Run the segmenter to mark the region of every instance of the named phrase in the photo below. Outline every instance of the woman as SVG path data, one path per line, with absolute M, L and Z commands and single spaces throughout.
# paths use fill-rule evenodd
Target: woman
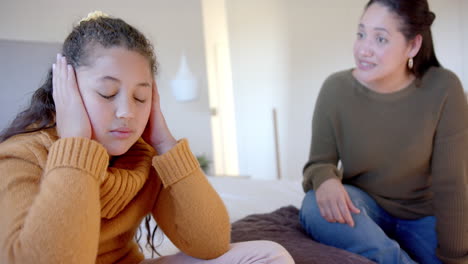
M 206 179 L 190 149 L 187 140 L 176 141 L 169 130 L 161 112 L 158 92 L 154 79 L 157 65 L 151 44 L 140 32 L 120 19 L 113 18 L 95 12 L 77 25 L 63 43 L 63 55 L 59 54 L 45 84 L 35 92 L 29 108 L 20 114 L 3 134 L 0 146 L 0 212 L 0 262 L 5 264 L 22 263 L 256 263 L 294 263 L 288 253 L 278 244 L 265 241 L 257 241 L 230 245 L 230 223 L 224 204 Z M 161 229 L 182 252 L 178 254 L 145 261 L 134 238 L 143 218 L 150 213 L 153 215 Z M 149 240 L 152 250 L 154 244 Z
M 468 201 L 467 196 L 468 160 L 468 108 L 460 81 L 454 74 L 441 67 L 435 55 L 430 28 L 436 16 L 429 10 L 427 0 L 370 0 L 359 22 L 357 37 L 354 47 L 356 68 L 331 75 L 324 83 L 318 98 L 313 119 L 313 130 L 310 157 L 304 168 L 303 186 L 306 193 L 300 213 L 301 223 L 309 235 L 317 241 L 359 254 L 379 263 L 468 263 Z M 343 164 L 343 170 L 337 168 L 338 160 Z

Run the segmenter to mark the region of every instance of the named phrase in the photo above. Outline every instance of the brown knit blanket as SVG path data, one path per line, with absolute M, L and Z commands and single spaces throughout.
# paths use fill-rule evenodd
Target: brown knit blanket
M 233 223 L 231 238 L 232 242 L 237 242 L 255 240 L 268 240 L 277 242 L 287 249 L 294 259 L 297 264 L 345 264 L 368 263 L 375 263 L 363 257 L 343 250 L 318 243 L 306 235 L 299 222 L 298 214 L 299 210 L 293 206 L 287 206 L 270 213 L 250 215 Z

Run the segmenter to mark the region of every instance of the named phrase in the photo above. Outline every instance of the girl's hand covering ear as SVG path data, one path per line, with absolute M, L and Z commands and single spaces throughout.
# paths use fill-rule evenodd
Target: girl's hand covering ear
M 145 141 L 149 144 L 156 150 L 159 155 L 164 153 L 168 151 L 175 146 L 177 142 L 174 138 L 169 130 L 164 117 L 161 111 L 160 103 L 160 99 L 159 95 L 155 81 L 153 81 L 152 105 L 151 112 L 148 123 L 142 136 Z
M 55 105 L 56 115 L 56 125 L 58 134 L 60 138 L 75 137 L 80 137 L 91 138 L 92 134 L 91 126 L 88 114 L 83 103 L 82 97 L 79 90 L 74 69 L 71 65 L 67 64 L 66 58 L 60 54 L 57 54 L 57 59 L 55 64 L 53 64 L 53 97 Z

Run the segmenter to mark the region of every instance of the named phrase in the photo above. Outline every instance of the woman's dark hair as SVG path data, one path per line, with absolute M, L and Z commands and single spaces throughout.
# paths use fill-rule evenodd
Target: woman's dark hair
M 431 66 L 437 67 L 441 66 L 435 54 L 433 40 L 431 30 L 431 26 L 435 19 L 435 14 L 430 11 L 427 0 L 371 0 L 366 4 L 365 9 L 376 3 L 386 7 L 400 18 L 401 24 L 400 30 L 408 41 L 414 39 L 419 33 L 422 37 L 422 45 L 417 55 L 413 58 L 414 64 L 413 68 L 409 70 L 418 78 L 421 78 Z
M 153 76 L 157 73 L 157 64 L 152 44 L 140 31 L 120 19 L 101 14 L 97 15 L 94 13 L 78 23 L 64 41 L 62 48 L 62 55 L 66 57 L 68 63 L 76 69 L 82 66 L 86 66 L 92 64 L 93 50 L 98 47 L 110 48 L 113 47 L 122 47 L 137 52 L 148 59 L 149 66 L 152 72 Z M 18 114 L 8 127 L 0 134 L 0 143 L 17 134 L 29 133 L 56 126 L 55 117 L 55 106 L 52 94 L 52 70 L 50 67 L 45 81 L 42 86 L 35 91 L 31 99 L 30 104 L 25 110 Z M 152 255 L 157 254 L 153 241 L 157 226 L 151 230 L 150 225 L 151 216 L 149 214 L 145 219 L 145 226 L 147 230 L 147 245 L 152 251 Z M 140 228 L 135 236 L 137 242 L 142 237 Z

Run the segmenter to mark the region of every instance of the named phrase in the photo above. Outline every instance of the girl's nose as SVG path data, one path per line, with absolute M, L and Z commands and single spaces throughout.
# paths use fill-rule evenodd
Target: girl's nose
M 120 118 L 125 119 L 129 119 L 134 118 L 134 111 L 133 106 L 131 102 L 128 102 L 131 100 L 121 100 L 121 101 L 117 107 L 116 112 L 116 117 L 120 119 Z

